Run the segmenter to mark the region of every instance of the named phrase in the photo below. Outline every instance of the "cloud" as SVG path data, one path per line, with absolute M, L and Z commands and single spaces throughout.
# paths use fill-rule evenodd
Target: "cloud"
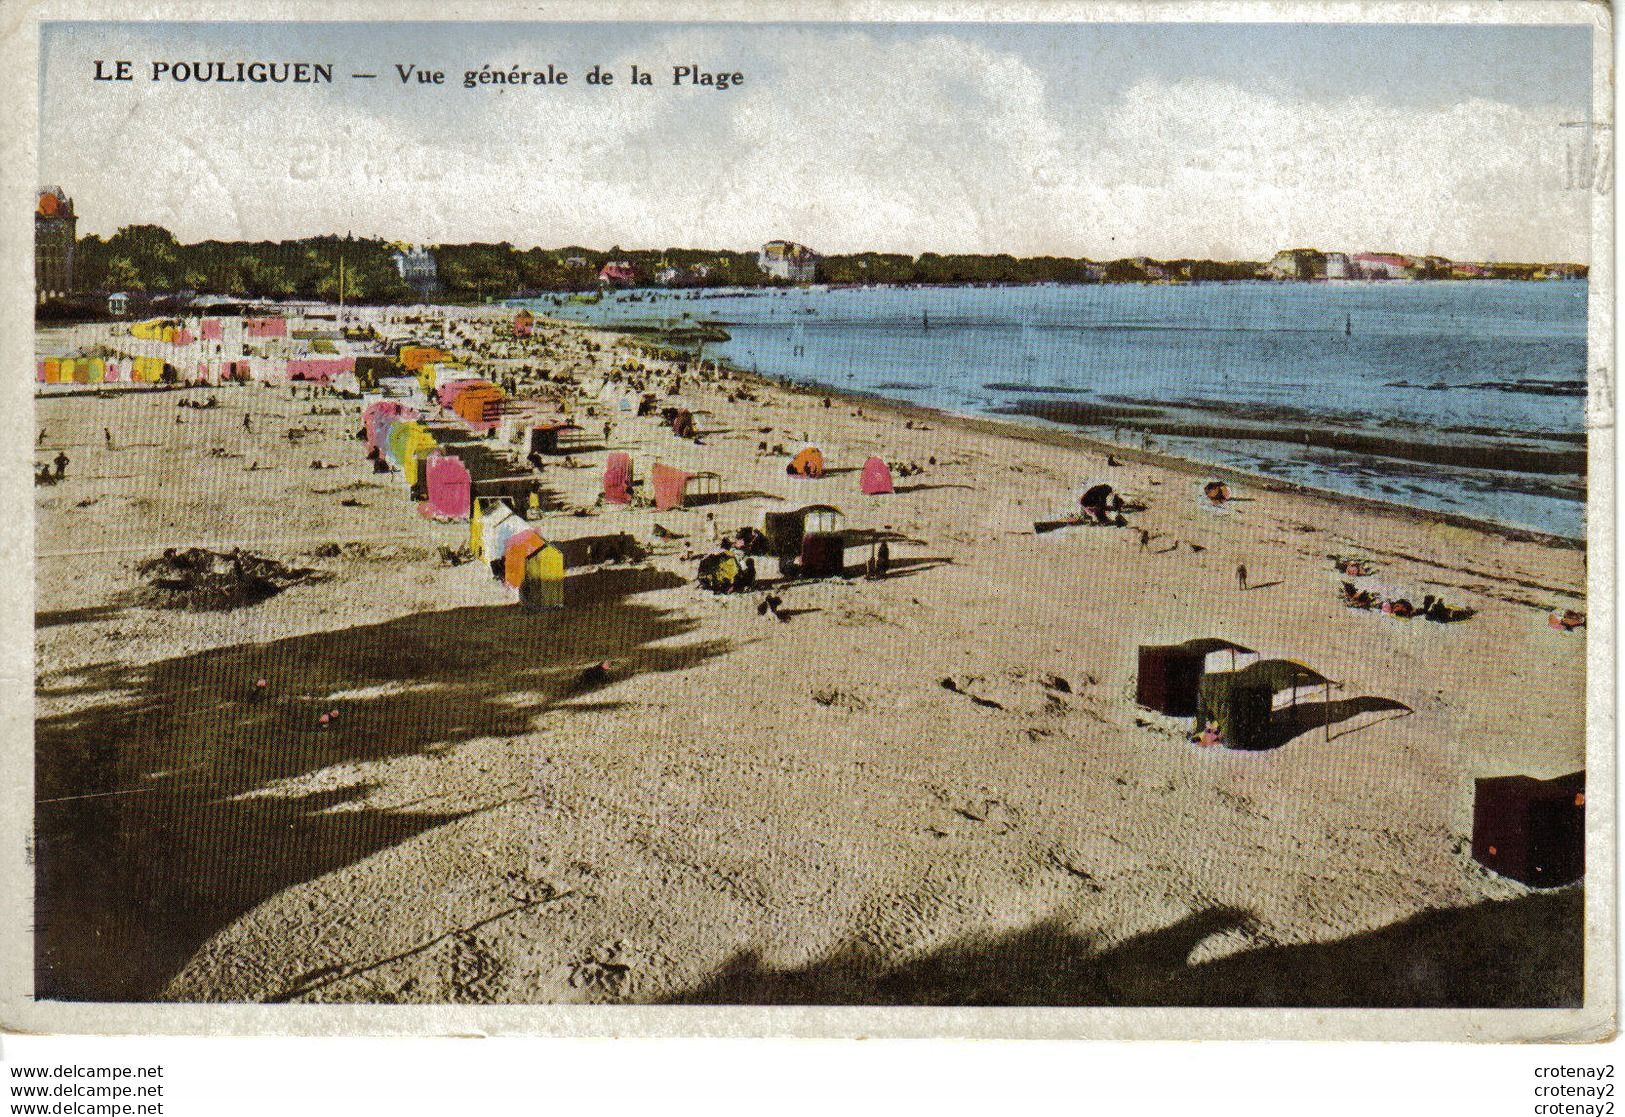
M 589 88 L 582 80 L 588 58 L 560 58 L 575 76 L 566 88 L 460 88 L 462 69 L 502 58 L 447 64 L 449 88 L 403 87 L 386 71 L 378 84 L 266 88 L 135 84 L 112 89 L 85 81 L 96 42 L 67 40 L 49 50 L 42 121 L 42 175 L 74 195 L 84 230 L 106 232 L 135 221 L 166 224 L 182 238 L 275 239 L 336 230 L 424 241 L 507 240 L 517 244 L 747 247 L 783 235 L 831 252 L 857 249 L 1258 258 L 1290 245 L 1425 252 L 1461 258 L 1587 259 L 1591 199 L 1566 185 L 1562 111 L 1479 100 L 1433 109 L 1383 103 L 1377 74 L 1371 96 L 1309 101 L 1221 80 L 1143 79 L 1104 98 L 1067 100 L 1024 57 L 941 27 L 904 37 L 843 29 L 787 28 L 742 42 L 723 28 L 676 28 L 652 43 L 592 57 L 623 76 L 616 88 Z M 744 86 L 726 93 L 670 86 L 670 65 L 689 62 L 747 72 Z M 627 88 L 623 75 L 634 60 L 655 73 L 655 87 Z

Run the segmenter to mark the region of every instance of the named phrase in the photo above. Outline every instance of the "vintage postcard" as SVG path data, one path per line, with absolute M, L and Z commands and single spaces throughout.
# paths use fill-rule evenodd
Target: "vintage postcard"
M 7 133 L 7 423 L 14 578 L 7 609 L 5 1026 L 41 1032 L 508 1032 L 1599 1040 L 1614 1031 L 1612 19 L 1587 3 L 458 7 L 155 5 L 149 13 L 69 2 L 38 5 L 6 31 L 17 124 Z

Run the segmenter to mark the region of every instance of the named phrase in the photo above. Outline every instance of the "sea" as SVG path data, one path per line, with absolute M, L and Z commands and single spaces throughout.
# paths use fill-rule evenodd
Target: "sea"
M 981 287 L 616 291 L 594 304 L 542 298 L 527 303 L 539 312 L 594 323 L 674 327 L 714 322 L 731 337 L 696 351 L 776 378 L 881 396 L 953 412 L 1058 428 L 1322 489 L 1582 540 L 1586 530 L 1587 282 L 1474 280 Z

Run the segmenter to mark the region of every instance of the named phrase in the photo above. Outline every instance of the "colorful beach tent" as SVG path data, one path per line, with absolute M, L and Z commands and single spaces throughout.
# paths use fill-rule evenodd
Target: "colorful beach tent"
M 378 449 L 386 436 L 390 425 L 401 418 L 416 418 L 416 413 L 398 402 L 391 400 L 381 400 L 367 406 L 363 413 L 363 423 L 366 433 L 369 449 Z
M 1203 486 L 1203 494 L 1213 505 L 1222 505 L 1230 499 L 1230 492 L 1228 486 L 1225 482 L 1216 480 L 1207 482 Z
M 651 470 L 651 482 L 654 494 L 655 506 L 657 510 L 669 510 L 683 505 L 687 485 L 692 475 L 662 463 L 656 463 Z
M 469 550 L 482 561 L 490 563 L 500 551 L 493 554 L 493 548 L 487 546 L 485 537 L 488 531 L 503 519 L 513 515 L 512 510 L 504 502 L 496 501 L 487 504 L 477 497 L 472 502 Z
M 450 408 L 454 407 L 457 400 L 463 393 L 471 390 L 496 388 L 491 382 L 477 377 L 463 379 L 449 379 L 442 382 L 436 388 L 436 398 L 441 405 Z
M 452 406 L 456 414 L 474 428 L 488 429 L 500 420 L 505 393 L 493 384 L 460 392 Z
M 482 561 L 493 565 L 504 558 L 507 543 L 512 536 L 526 529 L 528 525 L 505 504 L 498 502 L 485 513 L 482 522 Z
M 824 458 L 818 447 L 808 446 L 796 453 L 787 467 L 787 474 L 812 478 L 822 477 L 825 467 Z
M 320 383 L 328 383 L 341 374 L 354 373 L 354 357 L 322 357 L 291 359 L 287 362 L 288 379 Z
M 615 452 L 608 455 L 603 484 L 603 497 L 606 502 L 624 505 L 630 504 L 633 479 L 633 464 L 630 455 L 624 452 Z
M 392 427 L 389 436 L 389 447 L 394 461 L 402 470 L 409 485 L 416 485 L 422 459 L 437 446 L 432 434 L 422 424 L 415 421 L 407 420 L 398 422 Z
M 532 335 L 534 318 L 533 314 L 527 309 L 522 309 L 513 317 L 512 330 L 515 337 L 522 338 L 527 338 Z
M 419 372 L 425 365 L 450 360 L 451 354 L 439 348 L 413 345 L 404 347 L 400 350 L 399 359 L 401 366 L 412 372 Z
M 866 460 L 862 470 L 860 485 L 862 493 L 869 495 L 889 494 L 894 492 L 893 478 L 889 467 L 883 459 L 877 456 L 871 456 Z
M 524 581 L 527 559 L 545 546 L 545 542 L 535 530 L 527 527 L 517 532 L 508 539 L 504 548 L 504 581 L 510 588 L 519 589 Z
M 565 563 L 562 553 L 556 546 L 547 545 L 534 552 L 526 559 L 523 580 L 520 586 L 520 602 L 523 607 L 532 611 L 561 608 L 564 604 Z
M 434 453 L 427 462 L 428 491 L 428 507 L 431 514 L 459 519 L 470 517 L 472 475 L 458 458 L 442 453 Z
M 1328 693 L 1334 684 L 1316 671 L 1296 661 L 1274 659 L 1261 660 L 1236 670 L 1202 675 L 1198 691 L 1197 723 L 1200 727 L 1214 721 L 1218 724 L 1220 735 L 1229 747 L 1243 749 L 1267 749 L 1282 743 L 1272 731 L 1273 702 L 1276 692 L 1291 691 L 1294 706 L 1299 688 L 1324 686 Z

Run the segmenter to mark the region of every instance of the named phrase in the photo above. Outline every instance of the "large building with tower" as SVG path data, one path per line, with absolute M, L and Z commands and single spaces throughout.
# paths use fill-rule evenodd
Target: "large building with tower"
M 72 201 L 60 187 L 44 187 L 38 195 L 35 219 L 35 265 L 36 299 L 38 303 L 68 297 L 74 291 L 74 263 L 76 239 L 76 218 Z

